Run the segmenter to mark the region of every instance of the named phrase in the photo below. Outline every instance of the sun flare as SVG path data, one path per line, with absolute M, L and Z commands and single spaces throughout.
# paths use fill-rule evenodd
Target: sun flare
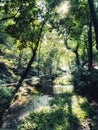
M 66 15 L 69 11 L 70 7 L 70 3 L 66 0 L 64 0 L 64 2 L 63 0 L 57 8 L 56 7 L 56 12 L 62 16 L 62 17 Z

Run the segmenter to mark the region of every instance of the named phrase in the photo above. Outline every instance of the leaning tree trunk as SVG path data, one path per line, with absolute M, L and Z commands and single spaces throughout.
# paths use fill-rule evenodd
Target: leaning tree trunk
M 21 77 L 17 85 L 16 86 L 16 90 L 15 88 L 14 94 L 18 91 L 22 83 L 26 77 L 28 73 L 29 69 L 30 70 L 32 63 L 33 63 L 36 56 L 36 54 L 39 44 L 41 37 L 42 31 L 43 33 L 43 28 L 47 20 L 47 17 L 43 22 L 39 30 L 40 30 L 39 33 L 38 38 L 36 43 L 36 47 L 34 48 L 32 52 L 32 56 L 25 70 L 21 76 Z
M 28 71 L 29 71 L 34 60 L 36 56 L 36 51 L 37 49 L 33 51 L 32 56 L 23 74 L 22 74 L 20 79 L 17 85 L 16 84 L 15 94 L 17 92 L 21 85 L 23 81 L 26 77 L 28 73 Z
M 98 19 L 96 13 L 94 4 L 94 0 L 88 0 L 89 8 L 90 6 L 90 11 L 92 19 L 92 21 L 93 23 L 96 36 L 96 47 L 98 51 Z

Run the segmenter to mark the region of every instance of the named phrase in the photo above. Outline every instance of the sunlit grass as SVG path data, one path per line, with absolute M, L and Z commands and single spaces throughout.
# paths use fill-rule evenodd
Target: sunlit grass
M 87 100 L 85 98 L 78 96 L 74 95 L 73 97 L 72 95 L 72 110 L 73 112 L 80 121 L 81 122 L 86 118 L 88 114 L 85 110 L 81 109 L 81 104 L 86 103 L 87 103 Z
M 57 97 L 53 99 L 52 104 L 54 107 L 55 108 L 61 107 L 67 111 L 65 112 L 69 114 L 73 113 L 73 115 L 75 115 L 79 120 L 81 123 L 88 115 L 88 111 L 84 111 L 86 110 L 82 109 L 82 106 L 81 108 L 82 104 L 86 104 L 87 106 L 86 105 L 86 109 L 87 107 L 90 108 L 89 104 L 87 102 L 86 98 L 84 98 L 80 96 L 75 95 L 73 92 L 66 92 L 66 93 L 62 95 L 63 94 L 61 94 L 57 96 L 55 96 Z
M 41 130 L 64 130 L 62 129 L 69 130 L 75 130 L 77 129 L 79 124 L 77 123 L 79 123 L 77 119 L 73 115 L 69 116 L 68 115 L 68 114 L 61 109 L 57 109 L 59 110 L 51 110 L 47 112 L 48 111 L 43 111 L 43 110 L 39 112 L 35 113 L 31 113 L 29 117 L 24 120 L 22 124 L 19 126 L 18 130 L 32 130 L 30 129 L 35 130 L 35 129 L 38 130 L 36 129 Z M 73 123 L 74 120 L 74 125 Z M 74 126 L 75 124 L 75 128 Z
M 53 82 L 53 84 L 62 85 L 67 85 L 71 84 L 71 76 L 66 76 L 62 77 L 57 77 Z
M 74 93 L 74 92 L 68 92 L 61 94 L 57 94 L 53 96 L 53 97 L 50 101 L 50 109 L 41 109 L 41 110 L 36 112 L 32 112 L 29 117 L 26 118 L 19 127 L 19 130 L 23 130 L 21 129 L 28 130 L 26 129 L 30 130 L 32 127 L 32 130 L 39 128 L 39 130 L 44 130 L 48 129 L 55 130 L 65 130 L 63 129 L 70 130 L 75 130 L 81 127 L 82 123 L 87 117 L 89 115 L 90 107 L 86 99 L 87 98 L 84 98 L 75 94 Z

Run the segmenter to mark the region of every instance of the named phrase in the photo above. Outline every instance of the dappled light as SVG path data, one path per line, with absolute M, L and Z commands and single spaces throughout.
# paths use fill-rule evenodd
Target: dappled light
M 39 123 L 41 128 L 41 129 L 45 130 L 49 128 L 50 129 L 56 130 L 57 128 L 60 129 L 70 129 L 74 130 L 80 128 L 78 129 L 86 128 L 90 128 L 89 123 L 85 125 L 85 122 L 87 118 L 88 114 L 88 112 L 81 108 L 82 104 L 86 104 L 88 108 L 89 107 L 90 107 L 88 103 L 87 105 L 87 101 L 86 99 L 79 96 L 75 96 L 73 93 L 65 92 L 67 93 L 60 94 L 56 94 L 52 97 L 54 98 L 50 98 L 50 109 L 45 109 L 43 106 L 43 109 L 39 109 L 36 113 L 34 112 L 29 115 L 29 118 L 26 118 L 23 122 L 19 127 L 19 129 L 26 129 L 26 125 L 27 126 L 31 128 L 36 129 L 39 127 Z M 41 101 L 44 102 L 44 99 Z M 83 122 L 84 122 L 84 124 L 80 123 Z M 47 96 L 46 100 L 48 98 Z M 31 124 L 30 126 L 28 125 Z M 39 103 L 40 105 L 40 102 Z
M 66 16 L 68 13 L 70 9 L 70 2 L 66 0 L 63 0 L 56 8 L 56 12 L 62 17 L 66 17 Z
M 98 62 L 98 4 L 97 0 L 30 0 L 1 0 L 0 3 L 0 130 L 68 130 L 98 130 Z

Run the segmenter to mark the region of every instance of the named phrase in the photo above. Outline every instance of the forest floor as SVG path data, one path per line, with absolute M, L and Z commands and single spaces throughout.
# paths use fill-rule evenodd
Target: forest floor
M 9 109 L 4 113 L 2 120 L 2 126 L 0 129 L 1 130 L 5 129 L 8 130 L 15 130 L 19 129 L 17 127 L 21 122 L 26 117 L 32 112 L 36 112 L 45 109 L 47 110 L 52 109 L 49 102 L 54 99 L 55 95 L 60 99 L 59 97 L 61 94 L 65 94 L 66 96 L 66 100 L 62 107 L 66 106 L 67 110 L 68 108 L 69 114 L 75 115 L 79 120 L 81 124 L 81 127 L 77 130 L 98 130 L 98 105 L 95 101 L 87 102 L 89 101 L 85 98 L 80 96 L 73 92 L 73 86 L 71 85 L 58 84 L 53 86 L 52 94 L 39 93 L 35 88 L 34 86 L 27 85 L 25 82 L 22 87 L 20 89 L 16 96 L 16 99 L 13 101 L 12 102 Z M 61 100 L 57 100 L 59 101 L 60 104 L 61 102 Z

